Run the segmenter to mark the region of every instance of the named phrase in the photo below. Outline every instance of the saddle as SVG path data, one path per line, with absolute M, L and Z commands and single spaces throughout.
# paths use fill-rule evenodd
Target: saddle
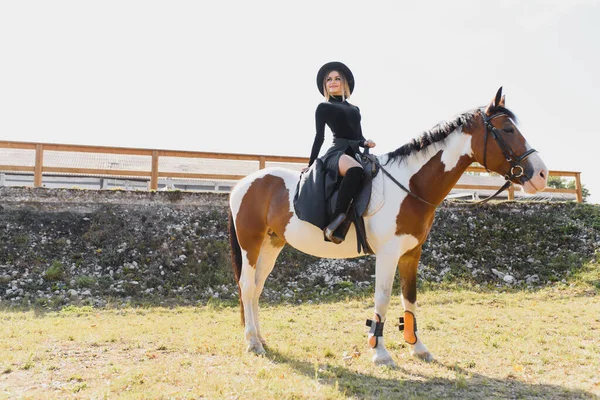
M 302 174 L 296 188 L 294 199 L 295 212 L 299 219 L 310 223 L 322 229 L 326 227 L 334 216 L 334 211 L 338 193 L 337 189 L 328 197 L 325 191 L 327 175 L 325 167 L 320 159 L 316 159 L 310 168 Z M 367 148 L 365 152 L 356 156 L 364 170 L 364 177 L 362 185 L 354 199 L 346 216 L 355 226 L 357 237 L 357 251 L 366 254 L 374 254 L 368 243 L 363 215 L 367 214 L 371 197 L 373 179 L 378 174 L 379 168 L 373 161 L 374 156 L 370 155 Z

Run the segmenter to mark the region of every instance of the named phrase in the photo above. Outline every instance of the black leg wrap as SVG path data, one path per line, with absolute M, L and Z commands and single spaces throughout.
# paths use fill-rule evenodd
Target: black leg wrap
M 384 323 L 373 320 L 368 319 L 366 322 L 366 326 L 370 327 L 369 334 L 373 336 L 369 339 L 369 343 L 374 349 L 378 344 L 378 338 L 383 336 Z M 380 321 L 382 319 L 377 313 L 377 317 Z

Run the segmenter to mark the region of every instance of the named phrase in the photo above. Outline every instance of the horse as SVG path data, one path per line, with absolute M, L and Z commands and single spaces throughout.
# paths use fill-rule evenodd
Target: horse
M 372 349 L 372 361 L 377 365 L 396 365 L 385 346 L 383 335 L 396 268 L 400 276 L 404 316 L 400 318 L 400 324 L 404 329 L 404 339 L 410 346 L 410 354 L 427 362 L 434 359 L 418 332 L 416 321 L 416 299 L 417 269 L 423 245 L 427 238 L 433 222 L 436 206 L 442 202 L 470 164 L 477 162 L 488 170 L 504 175 L 508 184 L 520 184 L 526 193 L 533 194 L 547 187 L 548 170 L 538 153 L 529 145 L 517 127 L 515 114 L 506 107 L 501 87 L 488 105 L 460 114 L 452 120 L 441 123 L 394 151 L 374 157 L 386 172 L 383 178 L 383 205 L 373 214 L 363 218 L 368 240 L 376 258 L 374 309 L 375 320 L 369 320 L 368 343 Z M 273 269 L 278 255 L 286 243 L 303 252 L 314 256 L 328 258 L 352 258 L 366 255 L 357 251 L 355 227 L 351 228 L 345 241 L 340 244 L 325 241 L 320 228 L 298 218 L 294 210 L 293 200 L 300 172 L 276 167 L 257 171 L 240 180 L 231 191 L 229 202 L 229 228 L 234 274 L 238 286 L 242 321 L 249 352 L 264 354 L 266 342 L 260 332 L 259 317 L 259 299 L 266 279 Z

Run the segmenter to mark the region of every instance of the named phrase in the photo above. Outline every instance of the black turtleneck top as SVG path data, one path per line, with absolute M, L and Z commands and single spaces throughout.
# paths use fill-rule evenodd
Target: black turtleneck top
M 363 135 L 360 122 L 361 117 L 359 108 L 351 104 L 346 101 L 342 101 L 342 98 L 337 96 L 331 96 L 328 102 L 323 102 L 318 105 L 315 113 L 316 129 L 316 133 L 310 157 L 309 166 L 313 164 L 319 153 L 324 140 L 325 123 L 330 128 L 333 134 L 334 138 L 341 138 L 360 141 L 359 145 L 363 147 L 366 140 Z

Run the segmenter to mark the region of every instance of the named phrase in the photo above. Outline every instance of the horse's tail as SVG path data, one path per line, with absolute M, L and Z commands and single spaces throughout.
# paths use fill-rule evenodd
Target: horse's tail
M 242 258 L 241 249 L 238 241 L 234 222 L 231 210 L 229 207 L 229 235 L 231 250 L 231 257 L 232 261 L 233 271 L 238 288 L 239 297 L 241 314 L 241 321 L 242 325 L 245 325 L 245 318 L 242 297 L 241 288 L 239 283 L 241 275 L 242 269 Z

